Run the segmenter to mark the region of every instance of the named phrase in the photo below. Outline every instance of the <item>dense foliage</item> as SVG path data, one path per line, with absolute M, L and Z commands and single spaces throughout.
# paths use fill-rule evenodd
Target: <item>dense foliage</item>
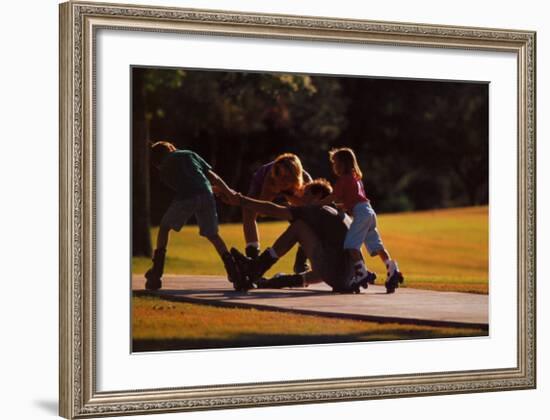
M 359 77 L 337 77 L 258 73 L 133 68 L 133 167 L 134 197 L 150 196 L 150 203 L 141 198 L 134 201 L 134 219 L 145 207 L 152 212 L 144 217 L 157 224 L 172 195 L 160 184 L 154 169 L 149 173 L 144 167 L 147 158 L 146 143 L 158 140 L 170 140 L 180 148 L 192 149 L 204 157 L 231 186 L 242 191 L 247 191 L 251 176 L 257 167 L 283 152 L 296 153 L 312 176 L 332 179 L 327 152 L 334 146 L 350 146 L 356 151 L 364 177 L 367 193 L 378 213 L 484 204 L 488 201 L 488 85 L 484 83 L 382 79 Z M 219 213 L 221 221 L 239 221 L 239 210 L 222 206 Z M 140 180 L 149 183 L 150 192 L 139 193 Z

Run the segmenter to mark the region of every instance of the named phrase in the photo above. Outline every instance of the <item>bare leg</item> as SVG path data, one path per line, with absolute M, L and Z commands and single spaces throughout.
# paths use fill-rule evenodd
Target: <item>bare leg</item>
M 258 226 L 256 221 L 257 217 L 257 213 L 251 210 L 243 208 L 242 214 L 243 216 L 243 228 L 245 240 L 247 244 L 255 242 L 259 242 L 259 237 Z
M 377 254 L 382 260 L 386 265 L 389 260 L 391 260 L 391 258 L 387 250 L 385 249 L 381 249 Z
M 300 242 L 308 258 L 311 258 L 313 251 L 313 247 L 316 241 L 316 237 L 309 227 L 302 221 L 299 220 L 292 223 L 285 231 L 275 242 L 272 247 L 280 258 L 287 253 L 296 243 Z
M 157 236 L 156 249 L 166 249 L 169 237 L 170 228 L 165 226 L 160 225 L 158 233 Z
M 225 243 L 221 237 L 217 234 L 216 235 L 208 237 L 207 238 L 212 244 L 213 245 L 220 256 L 221 257 L 222 257 L 229 252 L 228 251 Z
M 353 263 L 360 262 L 358 261 L 363 261 L 362 254 L 360 249 L 347 249 L 347 251 L 348 251 Z
M 229 252 L 225 243 L 219 234 L 207 237 L 207 238 L 212 244 L 216 250 L 220 257 L 224 265 L 227 275 L 228 280 L 233 283 L 236 290 L 240 290 L 241 284 L 241 278 L 237 270 L 234 259 Z
M 308 225 L 299 220 L 292 223 L 287 229 L 276 241 L 272 247 L 280 258 L 284 255 L 297 243 L 301 245 L 306 255 L 310 261 L 313 261 L 313 253 L 318 240 L 318 238 Z M 319 283 L 324 281 L 316 271 L 314 266 L 313 270 L 306 273 L 305 278 L 306 285 L 309 284 Z

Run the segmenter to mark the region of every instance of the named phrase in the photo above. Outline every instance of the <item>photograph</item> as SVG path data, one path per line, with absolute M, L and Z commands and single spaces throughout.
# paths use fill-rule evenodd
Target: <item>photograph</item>
M 131 352 L 304 345 L 489 336 L 489 82 L 481 80 L 442 80 L 186 68 L 131 66 L 131 157 Z

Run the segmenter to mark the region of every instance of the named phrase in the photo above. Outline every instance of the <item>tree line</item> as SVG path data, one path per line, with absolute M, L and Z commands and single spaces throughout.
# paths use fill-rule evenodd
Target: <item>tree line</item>
M 149 225 L 157 225 L 173 194 L 161 184 L 154 169 L 149 167 L 148 148 L 151 141 L 170 140 L 178 147 L 197 151 L 233 188 L 247 192 L 252 174 L 257 168 L 284 151 L 299 155 L 306 170 L 314 176 L 333 180 L 327 152 L 336 146 L 349 146 L 355 150 L 363 173 L 367 193 L 378 213 L 486 204 L 488 199 L 488 84 L 480 83 L 308 75 L 151 68 L 132 68 L 132 193 L 133 255 L 150 255 Z M 220 204 L 220 222 L 240 222 L 238 209 Z

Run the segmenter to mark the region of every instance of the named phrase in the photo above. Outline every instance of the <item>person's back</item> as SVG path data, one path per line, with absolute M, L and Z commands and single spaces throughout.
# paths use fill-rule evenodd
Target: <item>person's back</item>
M 199 155 L 192 151 L 188 150 L 176 150 L 171 152 L 164 158 L 159 167 L 161 180 L 176 193 L 175 199 L 183 200 L 206 193 L 212 194 L 212 189 L 210 181 L 208 179 L 208 171 L 212 168 Z
M 360 203 L 368 203 L 369 201 L 365 192 L 362 180 L 351 174 L 345 174 L 340 176 L 339 176 L 334 188 L 334 193 L 338 202 L 341 202 L 348 213 L 352 213 L 355 206 Z
M 343 253 L 343 246 L 347 232 L 351 223 L 351 219 L 348 215 L 332 206 L 328 205 L 306 205 L 308 206 L 296 207 L 290 209 L 296 219 L 301 219 L 315 232 L 319 239 L 326 247 L 331 247 Z

